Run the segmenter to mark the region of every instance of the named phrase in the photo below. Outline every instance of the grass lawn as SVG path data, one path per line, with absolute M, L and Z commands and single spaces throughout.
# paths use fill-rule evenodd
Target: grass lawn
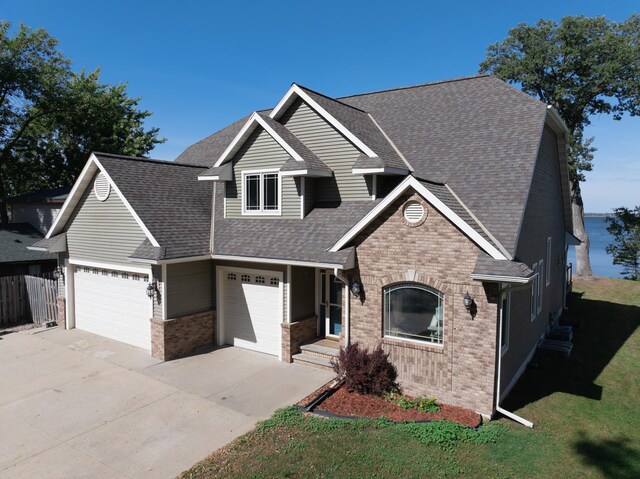
M 503 418 L 476 431 L 462 430 L 449 423 L 421 425 L 395 425 L 383 420 L 363 421 L 345 421 L 308 418 L 290 409 L 281 410 L 259 427 L 184 472 L 181 478 L 353 477 L 407 478 L 448 477 L 640 478 L 640 282 L 601 278 L 593 281 L 576 281 L 568 315 L 583 319 L 583 326 L 575 330 L 573 355 L 568 360 L 552 354 L 537 355 L 534 361 L 537 367 L 528 369 L 503 406 L 532 421 L 535 425 L 533 431 Z

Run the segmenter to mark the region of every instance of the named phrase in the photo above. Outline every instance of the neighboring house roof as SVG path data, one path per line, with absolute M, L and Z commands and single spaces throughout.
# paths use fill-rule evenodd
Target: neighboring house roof
M 71 189 L 70 185 L 53 189 L 46 190 L 25 194 L 6 199 L 9 204 L 24 203 L 64 203 Z
M 370 148 L 377 156 L 363 155 L 357 160 L 354 169 L 380 168 L 392 165 L 396 168 L 412 169 L 412 175 L 419 179 L 447 186 L 456 195 L 461 217 L 466 216 L 470 225 L 508 257 L 515 255 L 543 128 L 549 112 L 546 105 L 491 75 L 482 75 L 333 99 L 303 87 L 294 86 L 318 104 Z M 245 118 L 210 136 L 189 148 L 176 159 L 177 163 L 196 164 L 211 167 L 242 127 Z
M 33 245 L 42 239 L 42 234 L 37 231 L 34 227 L 27 223 L 11 223 L 13 224 L 0 225 L 0 263 L 34 262 L 57 259 L 55 254 L 45 252 L 28 250 L 27 247 Z

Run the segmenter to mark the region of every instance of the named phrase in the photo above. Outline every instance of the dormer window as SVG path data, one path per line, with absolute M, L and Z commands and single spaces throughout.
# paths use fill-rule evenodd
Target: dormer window
M 281 185 L 278 170 L 267 170 L 263 171 L 251 171 L 242 173 L 243 181 L 243 214 L 250 215 L 280 215 L 280 207 Z

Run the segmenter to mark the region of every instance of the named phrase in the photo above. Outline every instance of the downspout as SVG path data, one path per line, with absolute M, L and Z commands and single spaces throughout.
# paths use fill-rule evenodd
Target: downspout
M 334 268 L 334 274 L 336 278 L 337 278 L 346 285 L 345 304 L 345 344 L 348 345 L 350 344 L 350 296 L 349 298 L 350 291 L 349 284 L 349 280 L 344 274 L 343 270 L 339 270 L 338 268 Z
M 501 305 L 500 307 L 499 330 L 498 342 L 497 346 L 498 352 L 498 366 L 496 392 L 496 411 L 513 420 L 529 428 L 533 428 L 533 423 L 515 414 L 500 407 L 500 396 L 501 374 L 502 352 L 501 343 L 502 345 L 502 318 L 503 310 Z M 501 298 L 503 290 L 501 287 L 499 297 Z M 512 288 L 506 288 L 510 290 Z

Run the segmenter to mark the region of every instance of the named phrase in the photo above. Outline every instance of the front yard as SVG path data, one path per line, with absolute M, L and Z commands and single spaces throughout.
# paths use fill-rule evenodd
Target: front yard
M 582 320 L 582 327 L 575 329 L 573 356 L 567 360 L 553 354 L 538 355 L 534 360 L 535 367 L 529 368 L 503 406 L 532 421 L 536 426 L 531 430 L 505 419 L 494 421 L 477 431 L 465 430 L 448 423 L 397 425 L 381 420 L 347 422 L 305 417 L 291 409 L 277 411 L 271 419 L 183 473 L 181 478 L 223 478 L 385 477 L 573 477 L 640 478 L 640 373 L 640 282 L 601 278 L 593 281 L 576 281 L 570 304 L 570 317 Z

